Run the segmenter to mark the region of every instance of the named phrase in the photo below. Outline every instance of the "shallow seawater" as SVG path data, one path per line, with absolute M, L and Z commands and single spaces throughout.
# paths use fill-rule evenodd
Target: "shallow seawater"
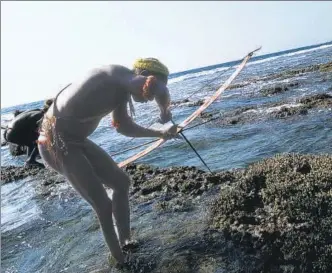
M 39 208 L 35 202 L 32 199 L 35 193 L 34 189 L 29 182 L 29 179 L 23 179 L 19 181 L 11 183 L 6 185 L 1 188 L 1 224 L 2 232 L 6 232 L 15 229 L 36 218 L 40 212 Z
M 107 268 L 107 258 L 108 254 L 97 219 L 89 205 L 78 196 L 68 183 L 56 185 L 56 196 L 44 197 L 35 193 L 41 181 L 35 181 L 32 176 L 24 179 L 1 186 L 1 241 L 2 245 L 1 260 L 3 272 L 37 273 L 52 272 L 89 272 Z M 212 170 L 223 170 L 244 167 L 253 162 L 279 153 L 290 152 L 319 154 L 324 153 L 332 154 L 332 108 L 313 108 L 305 115 L 295 115 L 290 117 L 270 119 L 258 118 L 244 124 L 223 125 L 213 122 L 183 132 Z M 215 194 L 211 192 L 195 201 L 195 209 L 181 212 L 165 213 L 154 210 L 157 200 L 140 203 L 131 203 L 131 219 L 133 236 L 140 242 L 140 247 L 133 257 L 136 267 L 135 272 L 170 272 L 178 267 L 184 272 L 227 272 L 223 257 L 234 263 L 234 267 L 242 266 L 237 252 L 227 253 L 222 252 L 223 238 L 210 234 L 207 240 L 204 227 L 209 203 Z M 234 83 L 242 83 L 254 78 L 259 80 L 246 86 L 226 91 L 222 97 L 209 107 L 208 111 L 219 111 L 222 119 L 229 111 L 246 106 L 255 106 L 262 116 L 277 109 L 268 105 L 277 102 L 297 108 L 297 100 L 304 96 L 321 93 L 332 94 L 332 79 L 331 72 L 315 72 L 296 75 L 286 79 L 277 79 L 266 81 L 259 79 L 265 76 L 283 71 L 332 61 L 332 46 L 312 50 L 282 55 L 249 63 Z M 233 72 L 221 69 L 217 69 L 198 73 L 189 74 L 170 81 L 169 87 L 174 100 L 181 100 L 196 92 L 191 99 L 195 101 L 209 96 Z M 171 140 L 138 161 L 160 167 L 181 166 L 194 166 L 205 170 L 202 164 L 184 140 Z M 151 139 L 131 139 L 118 134 L 110 126 L 110 117 L 104 117 L 98 129 L 89 137 L 108 152 L 120 151 L 145 142 Z M 157 106 L 153 104 L 135 105 L 138 123 L 149 126 L 158 116 Z M 263 86 L 297 81 L 299 84 L 284 92 L 269 96 L 263 96 L 260 92 Z M 1 165 L 23 165 L 24 157 L 12 158 L 9 154 L 8 149 L 5 145 L 1 150 Z M 173 112 L 174 120 L 180 122 L 190 115 L 196 108 L 183 105 L 175 108 Z M 133 150 L 114 157 L 117 162 L 127 158 L 140 150 Z M 9 122 L 10 113 L 14 108 L 2 109 L 3 123 Z M 39 107 L 41 102 L 18 107 L 24 109 Z M 207 82 L 216 79 L 210 88 L 204 88 Z M 119 272 L 113 268 L 112 272 Z

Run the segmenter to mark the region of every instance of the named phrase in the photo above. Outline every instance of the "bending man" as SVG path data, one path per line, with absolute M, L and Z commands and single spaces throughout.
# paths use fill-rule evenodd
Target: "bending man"
M 163 124 L 170 121 L 172 116 L 169 109 L 170 99 L 168 88 L 166 87 L 169 73 L 167 67 L 155 58 L 139 59 L 132 70 L 120 65 L 111 65 L 96 69 L 90 73 L 80 82 L 75 83 L 57 95 L 53 104 L 45 115 L 39 140 L 39 148 L 41 156 L 49 166 L 66 177 L 77 192 L 92 206 L 98 217 L 104 237 L 112 255 L 121 265 L 124 261 L 124 255 L 122 249 L 130 240 L 129 187 L 130 180 L 126 173 L 122 171 L 106 152 L 87 138 L 94 132 L 102 118 L 112 112 L 114 126 L 118 132 L 126 136 L 135 137 L 146 137 L 169 138 L 175 137 L 177 127 L 173 126 L 168 131 L 160 131 L 142 127 L 133 122 L 127 111 L 127 104 L 133 112 L 132 98 L 137 102 L 144 103 L 155 99 L 160 109 L 160 119 Z M 107 195 L 104 185 L 113 189 L 112 201 Z M 115 219 L 118 233 L 118 238 L 113 224 L 112 213 Z
M 14 118 L 9 124 L 6 129 L 4 133 L 4 138 L 9 144 L 9 150 L 12 155 L 21 155 L 25 151 L 24 147 L 27 147 L 27 158 L 25 166 L 33 166 L 44 167 L 44 165 L 36 161 L 36 157 L 37 157 L 39 153 L 37 145 L 37 140 L 39 136 L 39 127 L 43 117 L 44 113 L 46 112 L 53 101 L 54 100 L 50 99 L 45 102 L 43 109 L 35 109 L 22 112 L 17 109 L 14 114 Z

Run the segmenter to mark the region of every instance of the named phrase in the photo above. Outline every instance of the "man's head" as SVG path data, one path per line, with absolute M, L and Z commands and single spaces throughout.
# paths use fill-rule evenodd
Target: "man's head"
M 170 101 L 170 96 L 169 91 L 167 87 L 169 72 L 168 68 L 156 58 L 145 58 L 136 60 L 133 66 L 134 73 L 141 76 L 148 77 L 147 78 L 142 88 L 142 92 L 143 100 L 146 101 L 155 99 L 160 109 L 160 122 L 164 123 L 168 122 L 172 116 L 169 109 Z M 135 97 L 133 98 L 137 101 Z
M 135 74 L 145 76 L 155 76 L 158 80 L 162 81 L 166 86 L 168 81 L 169 72 L 168 68 L 161 62 L 158 59 L 154 58 L 139 58 L 141 59 L 137 59 L 133 65 L 133 69 L 135 73 Z

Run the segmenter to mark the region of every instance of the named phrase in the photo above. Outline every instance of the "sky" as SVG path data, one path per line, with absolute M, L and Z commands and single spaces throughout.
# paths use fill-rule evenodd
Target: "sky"
M 198 1 L 187 2 L 173 1 L 160 2 L 88 1 L 84 2 L 54 1 L 37 1 L 31 2 L 1 1 L 1 108 L 46 99 L 55 96 L 59 90 L 90 69 L 107 64 L 119 64 L 130 67 L 136 58 L 145 57 L 153 57 L 158 58 L 167 65 L 171 73 L 225 62 L 239 59 L 258 46 L 263 47 L 259 54 L 263 54 L 330 41 L 332 40 L 332 1 L 275 1 L 235 2 L 219 1 L 208 2 Z

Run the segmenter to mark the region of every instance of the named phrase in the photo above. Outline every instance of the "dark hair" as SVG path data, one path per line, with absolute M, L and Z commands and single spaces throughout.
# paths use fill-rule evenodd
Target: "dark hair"
M 54 99 L 47 99 L 44 104 L 42 111 L 45 113 L 47 112 L 49 108 L 52 104 L 54 101 Z
M 20 114 L 24 112 L 20 110 L 15 110 L 13 114 L 14 114 L 14 117 L 18 116 Z

